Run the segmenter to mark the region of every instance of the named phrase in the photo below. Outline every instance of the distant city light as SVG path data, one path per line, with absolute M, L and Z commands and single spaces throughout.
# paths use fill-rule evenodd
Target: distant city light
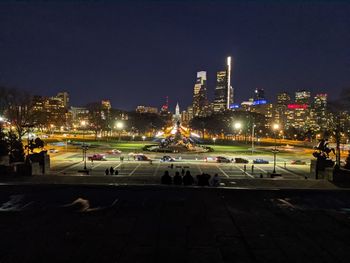
M 241 129 L 242 125 L 240 122 L 236 122 L 235 124 L 234 122 L 234 128 L 237 129 Z
M 117 121 L 119 122 L 117 122 L 115 127 L 118 129 L 123 129 L 124 125 L 123 122 Z
M 274 130 L 278 130 L 280 126 L 278 125 L 280 124 L 275 123 L 274 125 L 273 123 L 273 128 Z
M 164 132 L 162 131 L 158 131 L 155 136 L 156 137 L 160 137 L 164 135 Z
M 262 105 L 267 104 L 267 100 L 261 99 L 262 100 L 257 100 L 253 101 L 252 105 L 253 104 L 254 105 Z
M 200 138 L 200 135 L 199 135 L 195 133 L 191 132 L 191 136 L 198 138 Z
M 231 104 L 230 107 L 230 109 L 235 109 L 240 108 L 240 105 L 238 104 Z
M 288 104 L 288 109 L 307 109 L 308 107 L 308 105 L 306 104 Z

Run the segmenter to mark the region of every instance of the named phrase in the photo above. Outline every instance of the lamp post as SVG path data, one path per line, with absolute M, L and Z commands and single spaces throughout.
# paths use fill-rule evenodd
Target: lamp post
M 67 153 L 68 143 L 67 134 L 63 134 L 63 135 L 65 138 L 65 148 L 67 149 L 65 149 Z
M 51 131 L 51 135 L 52 137 L 54 133 L 54 129 L 55 125 L 54 124 L 50 124 Z
M 216 139 L 218 138 L 214 137 L 213 140 L 215 146 Z
M 254 137 L 255 133 L 254 135 L 255 130 L 255 126 L 256 126 L 253 122 L 252 127 L 252 131 L 251 140 L 252 156 L 254 152 Z
M 146 138 L 147 137 L 143 135 L 142 138 L 144 142 Z
M 276 156 L 278 151 L 277 150 L 277 131 L 279 128 L 279 124 L 273 124 L 274 136 L 274 148 L 273 152 L 274 156 L 274 165 L 273 174 L 276 174 Z
M 117 121 L 115 126 L 119 132 L 119 136 L 118 141 L 122 140 L 121 139 L 121 130 L 122 130 L 124 126 L 123 122 L 119 121 Z
M 85 137 L 85 128 L 87 123 L 84 119 L 82 122 L 81 120 L 81 126 L 84 127 L 83 132 L 83 147 L 82 145 L 83 150 L 83 154 L 84 168 L 82 169 L 87 170 L 86 163 L 86 152 Z

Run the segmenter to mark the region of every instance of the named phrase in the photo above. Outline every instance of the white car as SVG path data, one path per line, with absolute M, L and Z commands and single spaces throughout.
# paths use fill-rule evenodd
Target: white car
M 53 149 L 49 149 L 49 153 L 56 153 L 60 152 L 56 149 L 52 148 Z
M 111 155 L 121 154 L 122 152 L 121 151 L 116 149 L 112 149 L 112 150 L 107 151 L 107 154 L 113 154 Z

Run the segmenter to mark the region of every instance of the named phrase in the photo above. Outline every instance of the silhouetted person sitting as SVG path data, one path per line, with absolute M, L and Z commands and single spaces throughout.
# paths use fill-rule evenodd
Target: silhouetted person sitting
M 119 175 L 117 174 L 119 173 L 117 169 L 115 171 L 115 175 Z
M 197 182 L 198 186 L 209 186 L 209 182 L 210 176 L 211 175 L 203 173 L 199 175 L 197 175 Z
M 112 167 L 110 167 L 110 174 L 113 175 L 114 173 L 114 168 Z
M 173 176 L 174 185 L 182 185 L 183 180 L 182 177 L 178 171 L 176 171 L 174 178 Z
M 211 181 L 211 185 L 214 187 L 216 187 L 220 186 L 220 179 L 217 173 L 213 176 L 213 177 Z
M 105 175 L 109 175 L 109 170 L 110 169 L 106 168 L 105 173 Z
M 189 185 L 193 185 L 194 181 L 194 180 L 190 172 L 191 171 L 186 171 L 185 176 L 183 178 L 183 183 L 185 186 Z
M 172 184 L 172 180 L 171 176 L 170 176 L 168 171 L 165 171 L 162 177 L 161 178 L 161 183 L 164 184 L 170 185 Z

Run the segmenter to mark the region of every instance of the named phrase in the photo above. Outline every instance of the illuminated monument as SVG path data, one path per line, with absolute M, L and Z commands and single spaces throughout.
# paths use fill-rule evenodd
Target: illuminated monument
M 205 152 L 209 150 L 205 147 L 197 146 L 196 143 L 200 136 L 196 134 L 191 132 L 189 128 L 182 125 L 181 122 L 181 117 L 179 104 L 177 103 L 175 110 L 175 114 L 173 116 L 173 122 L 171 126 L 165 128 L 157 133 L 156 138 L 161 141 L 158 146 L 152 146 L 147 149 L 151 151 L 166 152 Z

